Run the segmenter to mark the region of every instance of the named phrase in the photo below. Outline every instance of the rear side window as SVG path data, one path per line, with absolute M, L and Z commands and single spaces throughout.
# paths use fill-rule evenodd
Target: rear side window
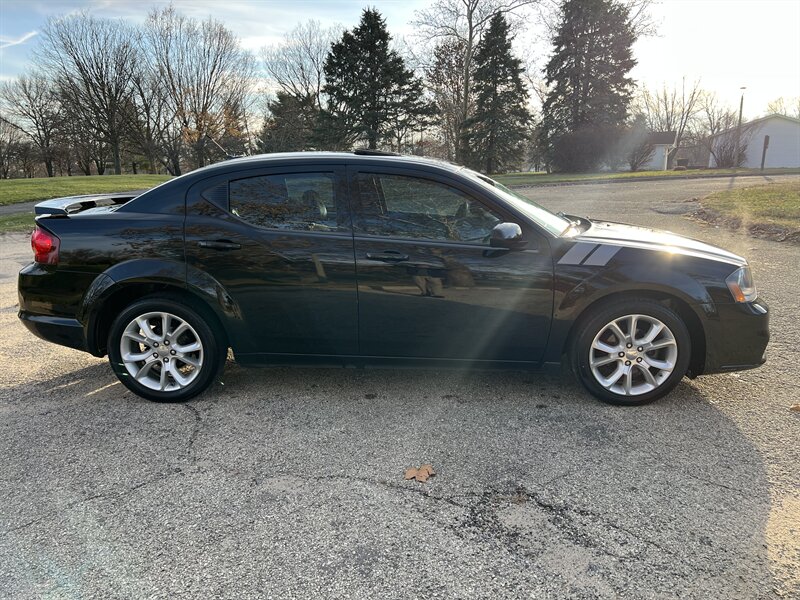
M 333 173 L 293 173 L 287 174 L 265 175 L 230 181 L 229 186 L 230 213 L 255 226 L 270 229 L 301 231 L 344 231 L 344 215 L 337 213 L 335 177 Z

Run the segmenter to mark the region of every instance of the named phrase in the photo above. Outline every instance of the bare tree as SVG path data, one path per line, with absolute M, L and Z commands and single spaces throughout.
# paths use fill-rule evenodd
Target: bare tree
M 124 129 L 123 110 L 131 95 L 131 80 L 137 63 L 137 49 L 132 28 L 121 21 L 95 18 L 85 13 L 49 20 L 43 31 L 42 44 L 36 58 L 45 68 L 51 81 L 58 81 L 62 89 L 62 98 L 71 104 L 75 112 L 81 115 L 86 123 L 91 123 L 96 130 L 99 138 L 110 146 L 115 174 L 121 174 L 121 147 Z
M 0 96 L 9 115 L 14 119 L 15 123 L 32 141 L 39 151 L 48 177 L 53 177 L 54 146 L 58 125 L 59 103 L 50 80 L 40 73 L 21 76 L 10 82 L 6 82 L 0 89 Z
M 800 96 L 793 99 L 787 99 L 783 97 L 780 97 L 768 103 L 767 108 L 767 114 L 778 114 L 800 119 Z
M 742 166 L 746 160 L 748 148 L 754 132 L 752 125 L 745 123 L 740 128 L 736 125 L 706 139 L 705 143 L 712 157 L 717 168 L 733 168 Z
M 631 171 L 637 171 L 650 161 L 655 151 L 655 147 L 652 142 L 651 133 L 644 117 L 639 115 L 621 138 L 620 143 L 622 153 Z
M 322 28 L 318 21 L 311 20 L 297 26 L 285 36 L 281 43 L 263 48 L 261 54 L 264 67 L 271 82 L 284 92 L 303 104 L 311 100 L 318 110 L 323 106 L 321 96 L 324 83 L 324 63 L 331 46 L 340 36 L 342 31 L 341 27 Z
M 209 152 L 208 138 L 221 136 L 225 130 L 226 106 L 245 106 L 252 81 L 253 69 L 253 57 L 240 48 L 237 37 L 220 22 L 210 18 L 202 22 L 180 15 L 172 6 L 158 10 L 153 10 L 146 21 L 145 30 L 149 45 L 154 49 L 158 74 L 165 82 L 176 117 L 181 126 L 184 140 L 192 149 L 195 167 L 205 166 Z
M 524 7 L 537 3 L 540 0 L 435 0 L 429 9 L 416 11 L 412 24 L 418 28 L 417 36 L 427 43 L 438 45 L 443 42 L 456 43 L 461 55 L 455 60 L 460 66 L 459 77 L 450 76 L 451 83 L 460 86 L 460 91 L 450 90 L 449 96 L 459 96 L 458 118 L 459 139 L 456 146 L 455 159 L 462 163 L 467 154 L 466 139 L 462 131 L 465 123 L 472 113 L 474 101 L 472 90 L 472 78 L 475 49 L 492 16 L 496 14 L 512 14 Z
M 704 92 L 698 102 L 698 109 L 691 134 L 697 144 L 706 150 L 713 159 L 716 166 L 722 168 L 738 167 L 743 163 L 746 157 L 748 145 L 754 131 L 751 125 L 743 124 L 740 132 L 738 126 L 738 112 L 729 106 L 723 105 L 715 93 Z M 737 156 L 737 137 L 739 152 Z
M 643 88 L 636 103 L 635 113 L 643 115 L 649 128 L 653 131 L 676 131 L 675 147 L 670 153 L 668 159 L 668 167 L 672 166 L 673 159 L 684 138 L 697 111 L 699 98 L 703 94 L 698 80 L 688 86 L 685 78 L 681 80 L 680 89 L 676 86 L 670 88 L 665 83 L 660 89 L 652 90 Z
M 150 46 L 148 36 L 140 35 L 139 39 L 141 59 L 131 81 L 133 91 L 131 100 L 125 112 L 128 139 L 147 161 L 149 172 L 155 173 L 160 164 L 172 175 L 181 175 L 181 157 L 183 150 L 182 128 L 176 123 L 176 109 L 169 92 L 165 79 L 161 76 L 155 59 L 156 55 L 155 49 Z
M 18 127 L 0 115 L 0 179 L 7 179 L 11 177 L 15 162 L 15 156 L 16 148 L 23 139 L 23 135 Z

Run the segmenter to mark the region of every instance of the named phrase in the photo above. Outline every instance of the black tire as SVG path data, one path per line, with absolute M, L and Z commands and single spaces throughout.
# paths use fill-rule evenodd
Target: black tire
M 215 330 L 214 326 L 196 310 L 182 302 L 180 298 L 149 296 L 130 305 L 117 316 L 110 327 L 107 346 L 109 359 L 112 369 L 123 384 L 137 395 L 154 402 L 181 402 L 189 400 L 206 390 L 215 380 L 223 367 L 227 354 L 227 346 L 224 342 L 224 336 Z M 151 314 L 148 320 L 150 334 L 148 342 L 139 342 L 129 336 L 136 336 L 134 322 L 136 318 Z M 164 337 L 159 324 L 163 322 L 154 313 L 167 314 L 168 332 Z M 123 360 L 121 344 L 125 334 L 127 360 Z M 148 355 L 146 359 L 135 361 L 131 359 L 140 353 Z M 186 352 L 177 351 L 196 347 L 196 342 L 200 343 L 200 349 Z M 133 372 L 139 367 L 142 375 L 138 381 Z M 180 334 L 182 323 L 188 325 Z M 164 371 L 163 379 L 165 383 L 158 389 Z M 172 333 L 179 333 L 177 338 L 172 338 Z M 174 348 L 168 349 L 171 341 Z M 180 378 L 187 383 L 182 384 Z
M 681 380 L 687 371 L 691 356 L 691 339 L 685 323 L 675 311 L 654 300 L 646 298 L 632 298 L 620 301 L 601 304 L 579 322 L 577 331 L 570 349 L 570 357 L 574 372 L 582 384 L 593 396 L 606 403 L 629 406 L 645 405 L 667 395 Z M 656 339 L 655 344 L 664 344 L 668 346 L 647 352 L 646 345 L 628 348 L 626 340 L 619 340 L 620 348 L 625 355 L 592 349 L 596 337 L 606 335 L 610 337 L 600 337 L 598 341 L 606 341 L 608 346 L 616 345 L 617 337 L 606 327 L 619 319 L 625 319 L 618 323 L 622 333 L 626 334 L 624 322 L 635 322 L 638 333 L 644 327 L 656 324 L 648 318 L 655 319 L 667 327 Z M 629 388 L 645 390 L 640 393 L 624 394 L 625 375 L 621 375 L 623 382 L 612 386 L 614 389 L 602 386 L 590 364 L 590 353 L 597 362 L 615 357 L 609 364 L 594 368 L 600 376 L 608 374 L 606 381 L 611 381 L 619 370 L 629 370 L 633 373 L 632 379 L 637 385 Z M 670 374 L 667 369 L 651 368 L 649 361 L 675 364 Z M 644 319 L 628 320 L 632 315 L 642 315 Z M 677 352 L 675 356 L 671 343 L 674 342 Z M 657 383 L 654 389 L 646 389 Z M 644 348 L 640 354 L 637 348 Z M 648 378 L 645 369 L 651 374 Z

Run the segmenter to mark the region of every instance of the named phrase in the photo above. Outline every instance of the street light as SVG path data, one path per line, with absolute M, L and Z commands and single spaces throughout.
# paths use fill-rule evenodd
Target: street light
M 742 117 L 743 107 L 744 91 L 747 89 L 745 85 L 739 88 L 742 92 L 740 100 L 740 108 L 739 112 L 737 129 L 735 150 L 734 159 L 734 163 L 733 167 L 735 171 L 739 166 L 739 157 L 741 137 L 741 133 Z

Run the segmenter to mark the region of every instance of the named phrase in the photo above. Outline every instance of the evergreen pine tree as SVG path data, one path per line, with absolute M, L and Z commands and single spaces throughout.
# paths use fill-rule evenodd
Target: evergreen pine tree
M 311 137 L 318 110 L 312 97 L 299 98 L 282 91 L 278 91 L 275 99 L 270 101 L 267 106 L 270 114 L 266 119 L 256 142 L 257 147 L 260 152 L 282 152 L 308 150 L 311 144 Z
M 627 8 L 615 0 L 563 0 L 560 20 L 553 42 L 553 54 L 546 67 L 546 83 L 551 87 L 543 106 L 543 136 L 552 158 L 556 160 L 556 166 L 564 169 L 579 168 L 590 168 L 604 138 L 611 132 L 623 125 L 627 117 L 634 81 L 627 75 L 636 63 L 632 53 L 632 46 L 636 39 Z
M 468 137 L 469 161 L 471 165 L 488 173 L 500 172 L 520 164 L 524 156 L 529 135 L 530 113 L 527 107 L 528 93 L 521 77 L 523 71 L 521 61 L 513 56 L 508 24 L 501 13 L 497 13 L 492 18 L 482 40 L 476 50 L 473 88 L 476 100 L 474 116 L 466 122 L 466 133 Z
M 380 142 L 394 141 L 409 131 L 417 130 L 425 125 L 433 110 L 430 103 L 424 99 L 422 83 L 406 66 L 401 56 L 389 47 L 390 38 L 385 21 L 377 10 L 365 8 L 358 26 L 351 31 L 344 32 L 341 39 L 333 44 L 324 64 L 326 82 L 323 92 L 327 100 L 327 108 L 323 111 L 317 130 L 317 139 L 323 147 L 348 148 L 362 139 L 374 150 Z

